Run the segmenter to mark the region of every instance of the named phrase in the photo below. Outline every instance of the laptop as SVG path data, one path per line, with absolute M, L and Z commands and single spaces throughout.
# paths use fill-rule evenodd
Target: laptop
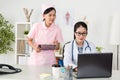
M 87 53 L 83 54 L 78 54 L 78 65 L 77 63 L 78 67 L 78 71 L 77 72 L 73 72 L 73 76 L 77 78 L 77 79 L 82 78 L 103 78 L 107 77 L 105 78 L 111 77 L 112 73 L 112 61 L 113 53 L 111 52 L 109 53 L 89 53 L 85 54 Z

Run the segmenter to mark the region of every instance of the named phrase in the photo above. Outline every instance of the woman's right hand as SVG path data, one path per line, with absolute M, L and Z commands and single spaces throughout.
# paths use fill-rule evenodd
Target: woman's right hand
M 28 38 L 28 42 L 29 44 L 36 52 L 40 52 L 41 50 L 39 46 L 38 48 L 38 45 L 33 43 L 33 41 L 32 43 L 33 39 Z

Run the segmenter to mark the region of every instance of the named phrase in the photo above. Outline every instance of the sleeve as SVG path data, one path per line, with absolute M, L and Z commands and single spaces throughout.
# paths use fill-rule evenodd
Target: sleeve
M 64 65 L 65 67 L 72 66 L 72 68 L 74 68 L 78 66 L 74 64 L 72 60 L 72 54 L 71 56 L 72 52 L 71 54 L 71 48 L 70 43 L 68 44 L 66 44 L 64 50 L 64 54 L 63 52 L 64 56 L 64 60 L 63 58 Z
M 27 36 L 28 38 L 33 39 L 34 38 L 37 31 L 36 30 L 37 24 L 34 24 L 30 30 L 30 31 Z
M 63 38 L 61 29 L 59 28 L 58 27 L 56 38 L 57 41 L 58 39 L 58 42 L 63 42 Z

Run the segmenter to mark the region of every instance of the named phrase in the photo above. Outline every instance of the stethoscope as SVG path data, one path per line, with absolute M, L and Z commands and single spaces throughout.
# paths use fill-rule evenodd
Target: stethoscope
M 74 49 L 74 39 L 72 42 L 72 51 L 71 49 L 72 57 L 72 61 L 74 61 L 73 51 Z M 89 44 L 87 40 L 84 41 L 88 44 L 87 45 L 85 48 L 85 52 L 88 48 L 89 49 L 91 53 L 91 46 L 90 48 Z

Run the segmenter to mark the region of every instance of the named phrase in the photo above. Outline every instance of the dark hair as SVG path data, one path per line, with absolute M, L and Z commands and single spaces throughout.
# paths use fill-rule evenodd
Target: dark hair
M 53 7 L 49 7 L 51 8 L 47 8 L 44 12 L 43 14 L 47 14 L 53 10 L 55 10 L 56 13 L 56 9 Z M 44 18 L 43 21 L 45 20 Z
M 88 31 L 87 24 L 85 22 L 79 21 L 81 22 L 77 22 L 74 26 L 74 33 L 75 33 L 77 29 L 81 26 L 85 28 L 86 30 L 87 31 Z M 74 34 L 74 40 L 76 38 Z
M 48 14 L 50 11 L 55 10 L 56 13 L 56 9 L 53 7 L 49 7 L 51 8 L 47 8 L 44 12 L 43 14 Z

